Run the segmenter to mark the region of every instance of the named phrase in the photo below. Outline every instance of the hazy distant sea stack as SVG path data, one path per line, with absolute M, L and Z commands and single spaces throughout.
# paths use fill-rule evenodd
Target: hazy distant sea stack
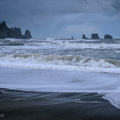
M 5 21 L 2 21 L 2 24 L 0 21 L 0 38 L 2 39 L 7 38 L 11 38 L 24 39 L 28 39 L 32 38 L 32 36 L 29 30 L 26 30 L 24 35 L 23 36 L 20 28 L 13 27 L 15 28 L 10 28 L 7 26 Z
M 96 33 L 94 33 L 91 35 L 91 39 L 100 39 L 98 34 Z
M 82 36 L 82 39 L 88 39 L 85 35 L 84 33 Z
M 110 35 L 106 34 L 104 37 L 104 39 L 112 39 L 114 38 Z

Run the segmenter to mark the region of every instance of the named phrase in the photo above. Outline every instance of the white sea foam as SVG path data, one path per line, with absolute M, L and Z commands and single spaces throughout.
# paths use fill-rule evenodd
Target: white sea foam
M 102 97 L 110 101 L 110 103 L 114 105 L 116 107 L 120 109 L 120 89 L 118 90 L 119 92 L 112 91 L 114 92 L 100 93 L 106 96 Z
M 99 41 L 101 40 L 97 40 L 87 39 L 83 39 L 79 40 L 81 41 L 85 42 L 83 41 L 88 42 L 94 42 Z
M 99 43 L 100 44 L 96 43 L 73 43 L 65 42 L 64 45 L 66 48 L 79 48 L 83 49 L 86 48 L 99 49 L 113 49 L 113 48 L 117 49 L 118 48 L 119 49 L 120 48 L 120 44 L 113 44 Z
M 93 72 L 87 72 L 73 71 L 75 70 L 69 71 L 65 71 L 67 70 L 62 71 L 56 70 L 52 70 L 28 69 L 4 68 L 0 68 L 0 77 L 1 75 L 0 84 L 0 88 L 6 88 L 18 90 L 34 91 L 53 92 L 97 92 L 100 94 L 104 95 L 104 98 L 108 100 L 115 106 L 118 108 L 120 108 L 120 75 L 118 74 L 97 73 Z
M 5 88 L 37 91 L 54 92 L 97 92 L 104 95 L 106 99 L 110 101 L 116 107 L 120 108 L 120 95 L 119 97 L 120 89 L 120 65 L 119 54 L 120 44 L 116 44 L 116 42 L 105 43 L 101 43 L 99 40 L 94 42 L 93 40 L 89 41 L 85 40 L 85 41 L 77 39 L 78 40 L 58 40 L 51 38 L 44 40 L 35 39 L 27 40 L 18 40 L 14 39 L 4 40 L 1 41 L 3 44 L 0 49 L 0 66 L 9 67 L 7 68 L 0 68 L 0 88 Z M 95 57 L 84 57 L 80 55 L 91 56 Z M 112 74 L 117 72 L 119 74 Z M 33 68 L 31 69 L 25 69 L 26 68 Z M 106 59 L 110 57 L 112 59 Z M 117 58 L 119 60 L 113 60 Z M 24 69 L 19 69 L 23 67 Z M 110 72 L 111 74 L 106 74 Z
M 71 48 L 78 49 L 83 49 L 87 48 L 96 49 L 118 49 L 120 48 L 120 44 L 110 43 L 100 43 L 96 41 L 101 41 L 99 40 L 84 40 L 80 39 L 70 40 L 58 40 L 54 38 L 48 38 L 44 40 L 36 39 L 24 40 L 20 39 L 22 40 L 12 39 L 8 39 L 4 40 L 4 41 L 8 40 L 14 42 L 18 42 L 18 41 L 23 43 L 25 42 L 24 46 L 19 46 L 23 48 L 23 49 L 27 49 L 28 47 L 30 48 L 34 46 L 34 48 L 38 46 L 40 48 L 52 48 L 67 49 L 73 49 Z
M 55 38 L 46 38 L 45 41 L 51 41 L 55 40 Z
M 86 55 L 86 54 L 91 56 L 99 57 L 99 54 L 103 56 L 104 56 L 102 52 L 101 50 L 103 49 L 107 51 L 102 51 L 109 54 L 107 55 L 109 56 L 107 57 L 111 58 L 111 56 L 115 56 L 114 52 L 115 53 L 117 54 L 118 52 L 115 51 L 119 51 L 120 45 L 120 44 L 114 44 L 98 43 L 88 43 L 80 42 L 76 40 L 75 41 L 73 40 L 67 41 L 69 40 L 50 40 L 46 41 L 42 40 L 29 40 L 25 42 L 22 39 L 22 42 L 15 40 L 18 42 L 13 43 L 13 42 L 8 44 L 5 46 L 1 46 L 0 51 L 1 54 L 28 54 L 34 53 L 39 54 L 62 54 L 69 54 L 67 55 L 74 54 L 78 54 Z M 91 55 L 90 49 L 92 49 L 92 53 Z M 111 52 L 112 50 L 112 53 L 108 53 Z M 7 42 L 3 43 L 6 44 L 6 43 Z M 93 51 L 96 50 L 98 51 Z M 84 50 L 85 48 L 85 52 Z M 50 51 L 51 50 L 53 51 Z M 119 59 L 119 56 L 118 57 Z
M 114 60 L 107 60 L 94 58 L 90 58 L 79 56 L 69 56 L 51 55 L 44 55 L 40 54 L 36 55 L 37 54 L 29 55 L 16 55 L 12 54 L 14 55 L 1 55 L 0 58 L 0 66 L 17 67 L 33 68 L 42 69 L 49 69 L 66 70 L 75 70 L 90 71 L 103 72 L 116 73 L 120 73 L 120 67 L 119 69 L 120 63 L 120 61 Z
M 120 44 L 112 44 L 108 43 L 110 44 L 104 43 L 89 43 L 92 42 L 92 40 L 90 41 L 87 40 L 86 42 L 89 42 L 87 43 L 86 43 L 75 40 L 74 41 L 70 40 L 64 41 L 66 40 L 54 40 L 49 39 L 47 40 L 36 42 L 26 43 L 25 46 L 37 46 L 45 48 L 45 47 L 48 48 L 57 48 L 61 49 L 59 48 L 66 49 L 73 49 L 71 48 L 78 49 L 83 49 L 87 48 L 96 49 L 118 49 L 120 48 Z
M 16 41 L 19 39 L 11 38 L 5 38 L 5 40 Z
M 115 53 L 120 53 L 120 50 L 115 50 Z

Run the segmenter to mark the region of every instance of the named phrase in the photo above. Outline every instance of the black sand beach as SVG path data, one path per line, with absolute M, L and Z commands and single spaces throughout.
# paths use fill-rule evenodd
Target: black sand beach
M 0 89 L 0 116 L 1 114 L 0 120 L 119 120 L 120 118 L 120 110 L 111 105 L 110 102 L 102 98 L 103 96 L 96 93 L 68 93 L 48 92 L 33 92 L 14 90 L 4 89 Z

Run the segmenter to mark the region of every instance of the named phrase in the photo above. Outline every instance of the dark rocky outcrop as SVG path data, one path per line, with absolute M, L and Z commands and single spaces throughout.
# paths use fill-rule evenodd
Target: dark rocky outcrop
M 24 36 L 24 37 L 28 39 L 32 38 L 31 34 L 29 30 L 26 30 Z
M 106 34 L 104 37 L 104 39 L 112 39 L 114 38 L 110 35 Z
M 32 38 L 31 34 L 29 30 L 26 30 L 25 34 L 23 36 L 20 28 L 13 27 L 15 28 L 10 28 L 7 26 L 5 21 L 2 21 L 2 24 L 0 21 L 0 38 L 2 39 L 7 38 L 11 38 L 24 39 L 28 39 Z
M 95 33 L 91 35 L 91 39 L 100 39 L 98 34 L 96 33 Z
M 72 36 L 71 39 L 72 40 L 75 38 Z
M 82 39 L 88 39 L 85 35 L 84 33 L 82 36 Z

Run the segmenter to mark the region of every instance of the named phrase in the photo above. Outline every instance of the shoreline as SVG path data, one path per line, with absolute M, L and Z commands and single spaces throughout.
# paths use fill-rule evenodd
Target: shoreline
M 120 116 L 120 110 L 111 104 L 108 100 L 104 99 L 104 95 L 97 93 L 97 91 L 106 91 L 104 90 L 111 91 L 115 91 L 114 86 L 115 88 L 119 87 L 119 75 L 117 76 L 113 74 L 101 73 L 87 72 L 70 71 L 48 70 L 32 69 L 14 68 L 10 68 L 0 67 L 0 77 L 1 75 L 0 84 L 0 119 L 7 120 L 119 120 Z M 111 98 L 116 99 L 116 97 L 112 95 Z M 40 92 L 44 90 L 46 92 Z M 119 99 L 119 96 L 117 96 L 117 99 Z M 24 87 L 26 89 L 24 92 Z M 117 94 L 119 95 L 119 90 Z M 87 73 L 87 77 L 86 74 Z
M 0 114 L 2 114 L 5 116 L 1 119 L 10 120 L 22 120 L 20 119 L 29 120 L 119 120 L 120 116 L 120 109 L 115 108 L 110 102 L 102 98 L 103 96 L 96 93 L 85 93 L 87 92 L 81 93 L 82 92 L 76 93 L 71 93 L 51 92 L 35 92 L 15 90 L 5 89 L 0 89 L 0 99 Z

